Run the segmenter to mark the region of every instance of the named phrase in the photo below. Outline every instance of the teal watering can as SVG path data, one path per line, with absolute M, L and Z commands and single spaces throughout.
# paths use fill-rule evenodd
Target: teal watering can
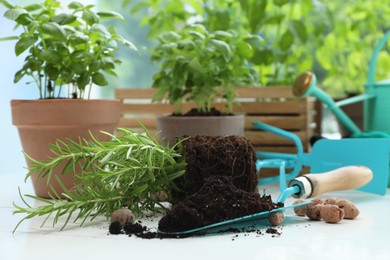
M 339 102 L 334 102 L 332 98 L 326 93 L 317 87 L 317 82 L 316 77 L 313 72 L 308 71 L 298 76 L 293 85 L 293 95 L 301 97 L 312 95 L 326 105 L 329 110 L 333 113 L 340 123 L 351 135 L 350 137 L 359 139 L 370 138 L 370 141 L 377 138 L 385 138 L 382 142 L 387 146 L 390 139 L 390 80 L 376 81 L 375 76 L 376 73 L 377 59 L 381 50 L 387 42 L 390 37 L 390 31 L 388 31 L 379 41 L 375 47 L 371 58 L 369 62 L 369 69 L 367 81 L 365 85 L 365 93 Z M 364 102 L 364 130 L 360 129 L 345 113 L 340 107 L 344 105 L 352 104 L 357 102 Z M 378 159 L 372 158 L 372 162 L 383 163 Z M 390 179 L 388 179 L 387 184 L 390 188 Z M 377 140 L 378 144 L 382 141 Z M 385 173 L 380 174 L 385 175 Z
M 325 104 L 329 110 L 333 113 L 346 130 L 355 138 L 381 138 L 383 137 L 390 138 L 390 120 L 389 116 L 390 112 L 390 80 L 376 81 L 375 76 L 378 55 L 390 37 L 390 31 L 388 31 L 380 40 L 375 47 L 371 58 L 369 62 L 369 69 L 367 82 L 365 85 L 365 93 L 361 95 L 346 99 L 339 102 L 334 102 L 330 96 L 316 86 L 317 82 L 316 77 L 312 72 L 308 71 L 298 76 L 293 85 L 293 93 L 295 96 L 302 97 L 312 95 Z M 364 102 L 364 131 L 357 126 L 344 112 L 344 111 L 339 107 L 357 102 Z
M 314 144 L 310 153 L 304 153 L 302 143 L 298 136 L 293 133 L 284 130 L 255 120 L 252 124 L 255 129 L 268 132 L 290 140 L 296 145 L 297 154 L 280 153 L 261 151 L 256 152 L 256 167 L 260 176 L 259 185 L 278 182 L 281 192 L 287 188 L 287 182 L 297 177 L 301 172 L 304 166 L 308 166 L 311 173 L 320 173 L 334 170 L 338 168 L 354 165 L 365 166 L 371 169 L 373 173 L 373 179 L 367 184 L 360 188 L 360 190 L 382 195 L 386 194 L 389 180 L 390 148 L 390 138 L 348 138 L 339 140 L 321 139 Z M 265 177 L 261 176 L 263 168 L 270 168 L 279 169 L 279 176 Z

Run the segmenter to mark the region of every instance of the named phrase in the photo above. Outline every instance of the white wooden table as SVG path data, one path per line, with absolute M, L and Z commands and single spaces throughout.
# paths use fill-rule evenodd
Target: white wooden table
M 42 219 L 33 219 L 24 222 L 13 235 L 12 231 L 22 215 L 12 215 L 13 202 L 21 204 L 17 187 L 20 186 L 23 193 L 33 194 L 31 181 L 24 183 L 24 173 L 0 173 L 0 259 L 26 259 L 31 260 L 54 259 L 58 260 L 65 259 L 155 259 L 246 259 L 329 259 L 390 259 L 390 196 L 375 195 L 359 191 L 338 192 L 321 196 L 325 198 L 335 196 L 353 201 L 362 212 L 356 220 L 344 220 L 337 224 L 327 224 L 322 221 L 316 222 L 299 217 L 290 212 L 281 228 L 281 236 L 274 236 L 270 234 L 242 233 L 236 234 L 230 233 L 210 236 L 179 239 L 144 239 L 122 235 L 108 235 L 109 222 L 101 218 L 82 227 L 71 225 L 63 231 L 59 231 L 60 225 L 53 228 L 48 224 L 44 227 L 40 227 Z M 274 185 L 260 187 L 276 199 L 279 193 L 278 186 Z M 156 227 L 156 222 L 142 222 L 151 225 Z M 286 204 L 292 203 L 293 199 L 288 199 Z M 33 206 L 38 202 L 30 200 Z

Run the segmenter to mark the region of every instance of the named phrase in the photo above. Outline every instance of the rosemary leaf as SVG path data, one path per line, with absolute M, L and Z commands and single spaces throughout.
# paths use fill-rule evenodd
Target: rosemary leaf
M 113 139 L 107 142 L 102 142 L 91 134 L 92 141 L 81 140 L 77 142 L 68 139 L 64 141 L 58 141 L 50 146 L 55 156 L 45 161 L 38 161 L 26 155 L 31 165 L 27 177 L 37 173 L 39 178 L 46 177 L 49 184 L 55 169 L 61 165 L 65 165 L 62 171 L 62 175 L 72 174 L 75 180 L 75 185 L 71 190 L 65 187 L 57 176 L 54 176 L 64 191 L 61 195 L 52 188 L 51 200 L 43 199 L 33 195 L 23 195 L 19 192 L 25 206 L 15 205 L 14 214 L 24 214 L 25 216 L 15 227 L 15 231 L 24 220 L 39 216 L 46 216 L 42 225 L 51 219 L 53 227 L 59 222 L 60 218 L 65 217 L 61 230 L 71 221 L 75 222 L 81 220 L 81 226 L 88 219 L 92 220 L 101 214 L 107 217 L 115 210 L 122 207 L 127 207 L 138 216 L 150 211 L 154 212 L 164 210 L 163 206 L 153 194 L 160 192 L 168 192 L 176 187 L 172 181 L 185 173 L 185 162 L 181 154 L 173 147 L 164 147 L 142 126 L 146 132 L 142 133 L 130 129 L 118 128 L 119 136 L 104 133 Z M 34 208 L 27 204 L 25 197 L 33 198 L 40 201 L 43 205 Z

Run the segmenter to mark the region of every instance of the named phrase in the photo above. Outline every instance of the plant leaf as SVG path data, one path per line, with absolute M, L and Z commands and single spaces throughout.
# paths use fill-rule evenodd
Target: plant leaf
M 273 0 L 273 3 L 278 6 L 280 7 L 288 3 L 290 1 L 288 0 Z
M 12 4 L 5 0 L 0 0 L 0 4 L 1 4 L 7 8 L 10 9 L 14 8 L 14 6 Z
M 214 39 L 210 41 L 212 42 L 214 47 L 223 55 L 225 61 L 227 62 L 231 59 L 232 55 L 232 53 L 230 47 L 226 42 Z
M 58 15 L 57 15 L 52 18 L 51 19 L 52 22 L 57 23 L 61 25 L 64 25 L 69 24 L 75 21 L 77 18 L 76 16 L 69 14 L 62 13 Z
M 19 8 L 13 8 L 15 9 L 11 9 L 7 10 L 4 14 L 4 18 L 5 17 L 11 20 L 15 21 L 20 15 L 24 14 L 28 14 L 28 13 L 25 9 Z
M 41 4 L 33 4 L 26 6 L 23 8 L 29 12 L 31 12 L 42 9 L 43 7 L 43 5 Z
M 97 85 L 102 86 L 104 86 L 108 85 L 108 82 L 106 78 L 103 74 L 99 72 L 95 72 L 92 76 L 92 82 Z
M 306 43 L 307 39 L 308 39 L 308 35 L 306 27 L 303 21 L 297 20 L 293 20 L 295 21 L 291 21 L 292 26 L 296 36 L 300 39 L 302 43 Z
M 84 6 L 80 3 L 76 1 L 74 1 L 72 2 L 68 5 L 69 10 L 70 9 L 82 9 Z
M 15 73 L 13 82 L 16 83 L 20 81 L 23 77 L 25 75 L 25 71 L 26 70 L 22 69 L 20 70 Z
M 192 59 L 189 64 L 189 67 L 196 71 L 201 72 L 205 71 L 204 70 L 203 67 L 200 63 L 198 59 L 196 57 Z
M 71 54 L 71 58 L 73 62 L 80 62 L 93 59 L 93 55 L 90 53 L 89 52 L 80 50 L 81 51 L 76 51 Z
M 46 75 L 50 78 L 49 79 L 54 81 L 57 80 L 57 79 L 59 75 L 59 70 L 53 66 L 46 66 L 45 71 Z
M 237 43 L 237 49 L 240 54 L 244 57 L 248 59 L 252 57 L 254 55 L 254 51 L 253 50 L 252 45 L 244 41 L 241 41 Z
M 66 38 L 66 33 L 64 29 L 61 26 L 54 22 L 49 22 L 42 25 L 43 32 L 53 37 L 54 38 L 61 40 L 65 40 Z
M 109 37 L 110 35 L 110 34 L 104 26 L 100 24 L 93 24 L 90 29 L 90 32 L 96 33 L 101 36 L 104 37 Z
M 15 47 L 15 52 L 16 56 L 19 56 L 21 54 L 34 44 L 37 40 L 37 38 L 33 36 L 28 36 L 21 38 L 16 42 Z
M 125 22 L 126 22 L 126 21 L 122 15 L 114 11 L 99 11 L 101 12 L 97 12 L 97 15 L 101 18 L 117 19 L 122 21 Z
M 87 84 L 89 84 L 90 80 L 90 77 L 88 73 L 82 72 L 84 73 L 81 73 L 77 80 L 77 85 L 79 89 L 84 89 Z
M 84 10 L 82 14 L 82 19 L 90 26 L 99 22 L 99 18 L 96 13 L 92 12 L 91 10 L 87 9 L 88 10 Z
M 49 63 L 53 64 L 60 63 L 61 61 L 61 57 L 57 52 L 49 50 L 43 50 L 38 56 L 39 58 L 44 60 Z
M 280 48 L 285 51 L 289 49 L 293 43 L 294 41 L 294 36 L 291 32 L 290 30 L 287 30 L 282 36 L 279 43 Z

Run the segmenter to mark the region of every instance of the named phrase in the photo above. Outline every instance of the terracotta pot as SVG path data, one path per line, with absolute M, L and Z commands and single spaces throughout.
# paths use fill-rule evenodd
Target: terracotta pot
M 108 141 L 111 138 L 99 132 L 102 131 L 113 133 L 120 117 L 120 102 L 117 100 L 94 100 L 72 99 L 49 99 L 47 100 L 11 100 L 12 116 L 12 122 L 18 129 L 19 134 L 24 152 L 36 160 L 40 161 L 44 160 L 53 155 L 50 150 L 48 144 L 54 143 L 58 140 L 64 140 L 68 138 L 78 141 L 78 137 L 90 139 L 89 131 L 102 140 Z M 71 189 L 74 183 L 72 174 L 61 176 L 62 168 L 60 165 L 55 171 L 51 179 L 51 184 L 57 192 L 61 193 L 62 190 L 54 175 L 57 175 L 68 189 Z M 47 186 L 45 178 L 37 178 L 37 174 L 33 174 L 32 179 L 36 195 L 40 197 L 49 198 L 49 194 L 50 188 Z
M 187 136 L 202 135 L 214 136 L 237 135 L 244 136 L 245 117 L 242 113 L 241 115 L 225 116 L 159 116 L 157 119 L 157 128 L 160 132 L 158 136 L 162 143 L 166 144 L 170 144 L 174 143 L 177 137 L 187 135 Z

